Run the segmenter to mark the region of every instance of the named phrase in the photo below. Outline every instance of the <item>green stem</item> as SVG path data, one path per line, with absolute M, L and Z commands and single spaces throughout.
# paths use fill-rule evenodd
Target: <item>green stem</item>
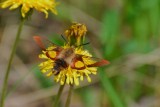
M 4 107 L 4 102 L 6 95 L 7 88 L 8 80 L 9 75 L 12 62 L 16 49 L 20 36 L 20 35 L 22 31 L 23 26 L 25 21 L 25 19 L 22 19 L 17 32 L 15 41 L 14 42 L 13 47 L 11 51 L 10 58 L 9 56 L 9 61 L 7 65 L 6 73 L 4 79 L 2 90 L 2 93 L 0 101 L 0 107 Z
M 125 107 L 125 106 L 119 97 L 117 93 L 112 85 L 112 84 L 107 76 L 108 75 L 104 72 L 100 72 L 99 75 L 100 73 L 100 80 L 102 84 L 102 86 L 103 86 L 106 93 L 113 103 L 115 107 Z
M 70 85 L 70 87 L 67 99 L 65 106 L 65 107 L 69 107 L 70 105 L 71 97 L 73 89 L 74 88 L 73 85 Z
M 65 85 L 65 82 L 64 85 L 60 85 L 60 86 L 56 99 L 54 104 L 53 107 L 57 107 L 58 105 L 59 100 L 63 90 Z

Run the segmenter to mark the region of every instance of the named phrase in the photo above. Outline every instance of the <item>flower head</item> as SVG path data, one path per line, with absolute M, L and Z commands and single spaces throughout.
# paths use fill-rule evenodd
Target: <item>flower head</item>
M 60 82 L 60 83 L 62 86 L 65 82 L 65 80 L 67 84 L 72 84 L 79 85 L 79 80 L 83 80 L 84 77 L 87 77 L 88 82 L 91 82 L 90 74 L 96 74 L 97 68 L 98 67 L 91 67 L 87 66 L 96 62 L 91 58 L 92 56 L 87 50 L 83 50 L 79 48 L 75 48 L 71 47 L 68 45 L 64 45 L 64 46 L 60 48 L 62 49 L 61 54 L 58 55 L 59 58 L 62 54 L 65 55 L 69 52 L 70 49 L 73 50 L 73 53 L 67 57 L 64 57 L 64 59 L 61 58 L 62 61 L 67 61 L 65 62 L 60 63 L 60 62 L 61 61 L 57 62 L 57 58 L 55 61 L 56 53 L 56 51 L 53 51 L 57 49 L 57 47 L 53 46 L 48 47 L 43 53 L 39 55 L 39 58 L 45 59 L 47 61 L 40 63 L 40 65 L 41 71 L 47 75 L 48 76 L 54 75 L 54 78 L 56 82 Z M 78 56 L 74 56 L 75 55 L 79 55 L 79 57 L 80 59 L 75 60 L 77 61 L 73 61 L 73 59 L 78 57 Z M 71 57 L 70 58 L 72 57 L 72 54 L 74 57 L 72 59 L 73 62 L 69 62 L 70 59 L 67 58 Z M 67 66 L 62 65 L 65 63 L 67 63 Z M 56 64 L 58 63 L 59 65 Z M 58 70 L 60 71 L 55 71 Z M 74 67 L 73 65 L 74 63 Z
M 69 42 L 73 41 L 70 39 L 76 39 L 76 41 L 75 41 L 77 45 L 80 45 L 81 43 L 81 39 L 83 43 L 84 39 L 84 37 L 87 31 L 87 29 L 85 25 L 83 24 L 77 23 L 73 23 L 73 24 L 70 28 L 65 31 L 65 35 L 69 41 Z
M 54 0 L 6 0 L 1 4 L 1 8 L 5 8 L 10 7 L 9 9 L 11 10 L 15 9 L 19 7 L 21 8 L 21 13 L 23 18 L 27 16 L 25 15 L 32 9 L 36 9 L 37 11 L 45 13 L 47 19 L 48 17 L 48 11 L 50 11 L 55 14 L 57 14 L 57 12 L 55 8 L 57 4 Z
M 96 74 L 97 72 L 97 67 L 100 66 L 108 64 L 108 61 L 104 60 L 98 61 L 98 59 L 97 58 L 93 58 L 91 54 L 86 50 L 83 49 L 83 45 L 80 45 L 81 41 L 84 41 L 81 39 L 84 39 L 86 31 L 86 26 L 82 24 L 76 23 L 74 23 L 69 29 L 65 31 L 65 35 L 67 38 L 68 42 L 62 46 L 51 45 L 46 49 L 44 49 L 41 41 L 39 37 L 35 37 L 35 38 L 37 42 L 43 49 L 42 54 L 39 55 L 39 58 L 44 59 L 46 60 L 39 65 L 42 72 L 46 74 L 48 76 L 54 75 L 54 78 L 56 82 L 60 82 L 61 86 L 62 85 L 66 82 L 68 84 L 72 84 L 79 85 L 79 80 L 83 80 L 85 76 L 90 83 L 91 81 L 90 74 Z M 72 45 L 72 40 L 75 40 Z

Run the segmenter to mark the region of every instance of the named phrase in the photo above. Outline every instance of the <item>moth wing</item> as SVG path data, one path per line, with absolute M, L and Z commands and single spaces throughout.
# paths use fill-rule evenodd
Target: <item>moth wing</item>
M 41 36 L 34 36 L 33 38 L 34 40 L 39 46 L 41 48 L 44 50 L 47 50 L 45 49 L 49 46 L 59 47 L 59 46 L 55 44 L 46 38 L 47 37 Z
M 85 64 L 84 63 L 81 55 L 75 55 L 75 56 L 72 60 L 71 64 L 71 68 L 80 70 L 85 69 Z
M 42 37 L 38 36 L 33 36 L 34 41 L 38 44 L 40 48 L 42 48 L 44 51 L 46 49 L 44 43 L 42 39 Z
M 86 68 L 87 67 L 97 67 L 107 65 L 109 64 L 109 60 L 108 62 L 107 60 L 94 57 L 87 56 L 81 55 L 76 55 L 74 59 L 73 58 L 71 66 L 73 69 L 77 69 L 81 70 Z
M 89 67 L 96 67 L 108 65 L 110 62 L 107 60 L 93 57 L 90 58 L 95 61 L 94 63 L 86 65 Z
M 57 55 L 61 52 L 62 48 L 63 47 L 61 47 L 57 45 L 56 45 L 45 37 L 43 36 L 34 36 L 33 38 L 35 41 L 39 46 L 39 47 L 43 49 L 47 57 L 51 59 L 55 59 Z

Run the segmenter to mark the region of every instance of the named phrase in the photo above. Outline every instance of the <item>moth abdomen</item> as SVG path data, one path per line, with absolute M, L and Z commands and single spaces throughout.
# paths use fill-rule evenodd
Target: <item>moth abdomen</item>
M 53 70 L 53 71 L 55 75 L 59 74 L 60 71 L 68 67 L 68 65 L 64 59 L 56 59 L 54 63 L 55 63 Z

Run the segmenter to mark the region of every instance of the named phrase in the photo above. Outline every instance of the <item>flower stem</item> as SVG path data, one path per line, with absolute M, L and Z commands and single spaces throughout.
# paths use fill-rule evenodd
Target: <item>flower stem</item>
M 20 23 L 16 36 L 14 43 L 12 48 L 11 53 L 9 57 L 9 63 L 8 61 L 6 72 L 3 83 L 2 92 L 0 102 L 0 107 L 4 107 L 4 102 L 6 95 L 7 89 L 8 79 L 10 71 L 11 66 L 15 51 L 16 51 L 16 49 L 20 36 L 20 35 L 22 31 L 23 26 L 25 21 L 25 19 L 23 18 Z
M 58 105 L 59 100 L 63 90 L 65 85 L 65 82 L 64 85 L 60 85 L 60 87 L 58 93 L 56 97 L 55 103 L 54 103 L 53 107 L 57 107 Z
M 65 107 L 69 107 L 70 105 L 71 97 L 73 89 L 74 88 L 73 85 L 70 85 L 70 87 L 67 99 L 65 106 Z

